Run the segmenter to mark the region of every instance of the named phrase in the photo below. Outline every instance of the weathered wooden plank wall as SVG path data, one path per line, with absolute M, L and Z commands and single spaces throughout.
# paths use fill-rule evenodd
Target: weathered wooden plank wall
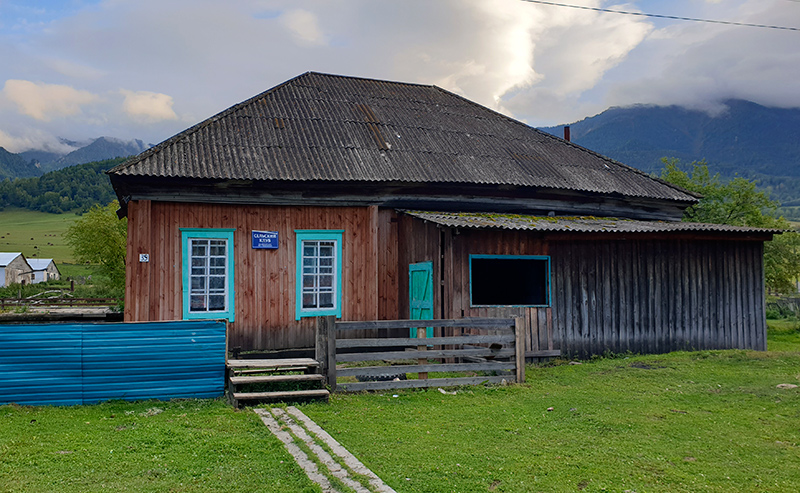
M 376 244 L 378 259 L 378 320 L 390 320 L 403 318 L 399 310 L 398 292 L 400 279 L 398 256 L 398 220 L 396 212 L 392 209 L 379 209 L 377 218 L 378 240 Z
M 442 295 L 440 282 L 441 276 L 441 254 L 439 246 L 441 230 L 435 224 L 421 221 L 406 215 L 401 215 L 398 219 L 398 286 L 399 290 L 397 294 L 399 314 L 398 318 L 405 319 L 410 318 L 409 303 L 409 264 L 431 261 L 433 266 L 433 286 L 434 318 L 444 318 L 442 312 Z
M 314 318 L 295 319 L 295 229 L 344 229 L 342 279 L 343 299 L 342 320 L 373 320 L 390 313 L 394 319 L 391 291 L 397 275 L 388 281 L 381 281 L 384 269 L 380 262 L 391 262 L 397 254 L 379 245 L 378 238 L 384 237 L 390 242 L 394 234 L 390 225 L 385 228 L 380 225 L 381 217 L 390 218 L 373 207 L 244 206 L 220 204 L 193 204 L 135 201 L 128 204 L 129 232 L 125 321 L 180 320 L 182 315 L 181 242 L 180 228 L 234 228 L 235 290 L 235 320 L 231 325 L 229 346 L 249 349 L 314 347 Z M 277 250 L 251 249 L 251 230 L 279 231 L 279 246 Z M 150 253 L 150 263 L 138 263 L 138 253 Z M 385 299 L 382 305 L 378 301 L 381 296 Z
M 600 354 L 607 350 L 618 352 L 656 353 L 687 349 L 744 348 L 766 350 L 764 309 L 763 244 L 757 241 L 660 240 L 590 241 L 554 241 L 550 247 L 553 269 L 553 319 L 555 348 L 566 354 Z
M 523 317 L 525 321 L 525 352 L 553 349 L 551 310 L 547 307 L 472 307 L 470 301 L 470 271 L 469 256 L 474 254 L 495 255 L 548 255 L 548 246 L 541 235 L 528 232 L 516 231 L 481 230 L 462 230 L 455 234 L 453 230 L 446 229 L 444 234 L 445 282 L 444 292 L 446 312 L 444 316 L 448 318 L 477 317 Z
M 129 203 L 129 237 L 125 321 L 176 320 L 182 317 L 181 243 L 180 228 L 234 228 L 236 319 L 231 325 L 230 347 L 250 349 L 313 347 L 314 341 L 313 319 L 295 320 L 295 229 L 345 229 L 343 248 L 343 320 L 380 320 L 408 318 L 408 265 L 429 260 L 434 264 L 434 318 L 491 317 L 524 317 L 526 321 L 526 351 L 559 349 L 566 353 L 592 354 L 606 351 L 662 352 L 671 350 L 735 347 L 765 349 L 762 241 L 654 238 L 635 240 L 588 239 L 573 235 L 547 236 L 534 232 L 487 230 L 453 230 L 377 207 L 241 206 L 216 204 L 188 204 L 141 201 Z M 551 307 L 471 307 L 469 288 L 469 254 L 526 255 L 551 255 Z M 278 250 L 253 250 L 250 246 L 251 230 L 279 231 Z M 137 263 L 138 253 L 150 253 L 150 263 Z

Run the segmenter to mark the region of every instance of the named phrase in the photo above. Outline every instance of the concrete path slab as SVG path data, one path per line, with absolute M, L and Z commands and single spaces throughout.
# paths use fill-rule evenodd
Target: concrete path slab
M 303 469 L 311 480 L 318 484 L 325 493 L 341 493 L 333 487 L 328 475 L 334 477 L 349 489 L 358 493 L 396 493 L 393 489 L 387 485 L 376 475 L 320 427 L 293 405 L 285 410 L 278 408 L 254 410 L 273 434 L 283 442 L 289 452 Z M 316 464 L 294 441 L 296 439 L 303 443 L 315 455 L 315 460 L 325 466 L 327 473 L 319 469 Z M 351 476 L 351 472 L 367 478 L 368 484 L 362 484 Z M 331 455 L 321 446 L 323 444 L 332 451 Z

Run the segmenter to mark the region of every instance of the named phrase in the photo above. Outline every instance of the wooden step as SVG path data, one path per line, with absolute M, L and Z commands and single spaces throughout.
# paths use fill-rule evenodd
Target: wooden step
M 264 383 L 292 382 L 315 381 L 320 381 L 324 380 L 325 376 L 320 374 L 294 374 L 292 375 L 270 375 L 248 376 L 231 376 L 229 379 L 230 383 L 237 385 L 245 384 Z
M 266 401 L 288 400 L 314 398 L 319 399 L 328 399 L 329 395 L 329 391 L 325 389 L 315 389 L 311 390 L 284 391 L 274 392 L 233 392 L 233 399 L 237 401 L 249 401 L 251 400 Z
M 242 359 L 228 360 L 226 364 L 228 368 L 237 369 L 261 369 L 270 370 L 283 369 L 288 370 L 297 369 L 314 368 L 319 366 L 319 362 L 312 358 L 291 358 L 289 359 Z

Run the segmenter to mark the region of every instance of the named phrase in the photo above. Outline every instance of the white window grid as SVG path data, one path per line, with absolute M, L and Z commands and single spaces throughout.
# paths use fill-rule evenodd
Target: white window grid
M 302 306 L 304 310 L 331 309 L 336 309 L 336 288 L 337 284 L 336 273 L 336 240 L 302 240 Z
M 227 310 L 228 275 L 227 268 L 228 249 L 226 239 L 190 239 L 190 261 L 191 265 L 190 278 L 190 312 L 223 312 Z

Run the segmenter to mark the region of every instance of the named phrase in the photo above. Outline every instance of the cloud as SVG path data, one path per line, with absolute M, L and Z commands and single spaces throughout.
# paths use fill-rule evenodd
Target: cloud
M 500 0 L 489 3 L 482 1 L 472 0 L 467 2 L 448 2 L 449 14 L 446 10 L 435 12 L 442 29 L 431 32 L 433 38 L 424 39 L 426 46 L 412 46 L 396 58 L 407 72 L 429 77 L 428 82 L 460 94 L 495 109 L 503 111 L 502 97 L 514 88 L 527 86 L 542 78 L 533 68 L 535 41 L 541 16 L 535 7 L 530 4 L 513 0 Z M 453 12 L 458 12 L 453 20 L 448 18 Z
M 6 81 L 3 91 L 3 95 L 17 106 L 19 112 L 38 120 L 47 122 L 55 118 L 72 116 L 80 114 L 83 106 L 97 102 L 99 97 L 87 91 L 78 90 L 66 85 L 51 84 L 21 80 L 11 79 Z
M 46 32 L 30 41 L 33 50 L 48 54 L 42 68 L 25 67 L 42 79 L 69 83 L 78 78 L 97 94 L 109 94 L 109 87 L 152 87 L 153 94 L 123 92 L 123 120 L 138 125 L 129 130 L 133 137 L 157 140 L 180 130 L 188 115 L 197 115 L 193 123 L 303 72 L 314 71 L 439 85 L 486 106 L 518 118 L 561 118 L 564 108 L 572 105 L 613 67 L 620 63 L 651 28 L 643 19 L 548 7 L 518 0 L 406 0 L 402 2 L 286 0 L 240 0 L 224 4 L 209 0 L 114 0 L 52 23 Z M 121 123 L 111 110 L 100 106 L 106 118 L 111 125 Z M 585 5 L 602 6 L 602 0 L 583 0 Z
M 590 89 L 611 69 L 625 60 L 626 56 L 645 39 L 652 26 L 645 19 L 628 16 L 611 16 L 589 11 L 543 6 L 516 0 L 497 0 L 490 2 L 479 0 L 445 2 L 444 9 L 429 8 L 425 15 L 432 27 L 413 43 L 396 42 L 391 44 L 401 47 L 394 59 L 404 74 L 422 82 L 431 82 L 503 113 L 532 122 L 561 119 L 568 110 L 577 110 L 581 95 Z M 591 6 L 602 6 L 599 0 L 582 2 Z M 413 26 L 405 26 L 416 36 Z
M 147 123 L 153 123 L 168 120 L 177 120 L 178 116 L 173 110 L 173 99 L 170 95 L 146 91 L 132 91 L 123 89 L 119 92 L 125 97 L 122 106 L 124 112 L 136 121 Z
M 13 153 L 18 153 L 33 149 L 65 154 L 75 150 L 75 148 L 65 143 L 56 137 L 46 132 L 37 129 L 25 128 L 22 135 L 12 135 L 0 129 L 0 146 Z
M 713 114 L 723 108 L 721 102 L 727 99 L 744 99 L 768 106 L 785 107 L 800 107 L 800 94 L 796 89 L 796 81 L 800 79 L 800 53 L 797 49 L 797 33 L 793 32 L 750 27 L 713 25 L 694 23 L 681 23 L 654 32 L 630 60 L 635 63 L 609 82 L 606 102 L 610 105 L 651 104 L 669 105 L 673 104 L 707 111 Z M 785 2 L 767 2 L 751 0 L 718 14 L 719 18 L 762 24 L 800 26 L 800 5 L 789 5 Z M 630 73 L 633 69 L 637 72 L 634 78 Z
M 294 9 L 284 13 L 280 18 L 285 26 L 291 31 L 295 38 L 304 43 L 315 45 L 320 45 L 325 44 L 326 39 L 320 28 L 318 20 L 315 14 L 309 11 L 300 9 Z
M 571 122 L 614 105 L 635 103 L 696 104 L 722 96 L 747 98 L 763 103 L 800 104 L 795 82 L 800 78 L 800 54 L 795 33 L 679 22 L 540 5 L 520 0 L 409 0 L 394 2 L 366 0 L 238 0 L 104 0 L 87 7 L 77 6 L 58 16 L 48 17 L 45 27 L 23 31 L 0 30 L 0 65 L 6 78 L 22 82 L 21 95 L 12 84 L 0 93 L 0 127 L 10 133 L 32 118 L 49 133 L 74 139 L 110 135 L 156 142 L 249 97 L 307 71 L 313 71 L 438 85 L 496 110 L 536 125 Z M 674 0 L 662 13 L 800 26 L 798 3 L 781 0 Z M 629 0 L 619 10 L 649 9 L 658 2 Z M 573 3 L 593 7 L 610 7 L 608 0 L 577 0 Z M 59 87 L 66 95 L 57 101 L 49 94 Z M 149 88 L 150 92 L 118 88 Z

